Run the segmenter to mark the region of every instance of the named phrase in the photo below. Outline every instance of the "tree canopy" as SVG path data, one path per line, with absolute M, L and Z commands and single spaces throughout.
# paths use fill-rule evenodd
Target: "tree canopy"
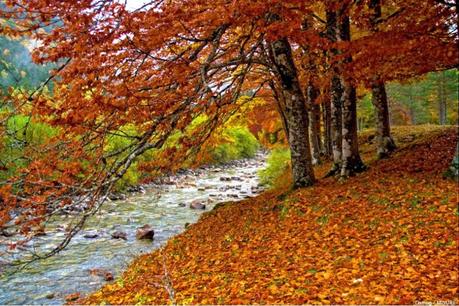
M 333 99 L 338 87 L 342 89 L 337 100 L 343 101 L 341 134 L 342 176 L 365 169 L 359 158 L 356 137 L 357 126 L 355 108 L 357 87 L 373 88 L 375 83 L 406 79 L 432 71 L 438 71 L 458 67 L 457 10 L 447 1 L 404 1 L 394 0 L 332 1 L 265 0 L 261 1 L 195 0 L 172 1 L 154 0 L 133 11 L 128 10 L 124 1 L 107 0 L 49 1 L 37 0 L 7 0 L 0 12 L 2 25 L 0 34 L 13 38 L 24 36 L 39 43 L 33 52 L 33 60 L 39 64 L 53 63 L 56 67 L 51 74 L 54 86 L 48 91 L 42 89 L 50 82 L 44 79 L 39 89 L 26 92 L 4 91 L 1 117 L 8 118 L 22 110 L 27 110 L 33 120 L 40 119 L 57 129 L 45 141 L 29 146 L 24 141 L 26 166 L 1 184 L 0 227 L 14 222 L 25 235 L 38 229 L 49 216 L 69 206 L 84 203 L 86 208 L 65 240 L 55 251 L 66 245 L 88 217 L 96 212 L 116 182 L 143 153 L 154 151 L 156 158 L 149 166 L 152 170 L 176 170 L 189 156 L 199 156 L 201 145 L 210 139 L 213 131 L 241 108 L 262 97 L 279 111 L 291 150 L 295 187 L 309 186 L 315 182 L 308 132 L 309 118 L 304 110 Z M 107 150 L 107 140 L 114 135 L 125 135 L 129 140 L 115 150 Z M 176 146 L 167 146 L 168 140 L 180 131 Z M 134 126 L 135 133 L 126 132 L 126 125 Z M 193 125 L 199 116 L 205 116 L 206 120 Z

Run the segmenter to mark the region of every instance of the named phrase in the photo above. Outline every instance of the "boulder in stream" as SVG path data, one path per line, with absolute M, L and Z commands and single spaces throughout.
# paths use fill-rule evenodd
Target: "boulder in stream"
M 125 194 L 121 193 L 111 193 L 113 194 L 109 194 L 108 199 L 114 201 L 120 200 L 124 200 L 128 197 Z
M 112 233 L 111 236 L 114 239 L 120 239 L 127 240 L 127 234 L 125 232 L 121 231 L 116 231 Z
M 199 209 L 203 210 L 206 209 L 206 205 L 202 204 L 201 201 L 197 200 L 195 200 L 190 203 L 190 208 L 193 209 Z
M 154 231 L 152 227 L 149 225 L 147 224 L 137 229 L 136 234 L 136 238 L 140 240 L 145 239 L 153 240 L 154 236 Z
M 114 278 L 113 273 L 104 269 L 94 268 L 95 269 L 90 269 L 89 272 L 92 275 L 96 276 L 101 277 L 106 281 L 110 281 L 114 280 Z
M 91 231 L 93 232 L 88 232 L 83 235 L 84 238 L 91 239 L 97 238 L 99 236 L 97 232 Z
M 34 238 L 35 237 L 40 237 L 47 236 L 47 234 L 43 228 L 38 229 L 35 233 L 33 233 Z
M 78 293 L 73 293 L 66 296 L 65 295 L 65 300 L 66 302 L 70 302 L 78 300 L 81 296 L 81 294 L 77 292 Z
M 10 232 L 9 233 L 6 229 L 0 228 L 0 236 L 8 237 L 12 237 L 14 234 Z
M 55 297 L 55 293 L 51 292 L 49 294 L 48 292 L 45 296 L 46 299 L 54 299 Z

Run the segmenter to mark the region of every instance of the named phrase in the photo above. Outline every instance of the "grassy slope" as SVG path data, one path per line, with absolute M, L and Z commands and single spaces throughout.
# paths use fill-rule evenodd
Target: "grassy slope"
M 400 148 L 392 158 L 377 162 L 373 160 L 374 144 L 367 143 L 369 132 L 361 134 L 363 156 L 370 167 L 368 171 L 339 184 L 334 178 L 320 180 L 316 186 L 284 195 L 281 190 L 268 192 L 256 198 L 236 203 L 230 203 L 204 215 L 198 223 L 191 226 L 184 233 L 169 241 L 165 248 L 137 258 L 121 278 L 85 299 L 79 303 L 144 304 L 166 304 L 170 302 L 169 295 L 163 286 L 167 284 L 168 275 L 175 290 L 175 302 L 182 304 L 305 303 L 401 303 L 408 304 L 420 301 L 458 300 L 458 216 L 456 183 L 441 177 L 452 157 L 457 138 L 454 128 L 420 127 L 405 127 L 394 130 Z M 318 167 L 317 174 L 324 174 L 328 166 Z

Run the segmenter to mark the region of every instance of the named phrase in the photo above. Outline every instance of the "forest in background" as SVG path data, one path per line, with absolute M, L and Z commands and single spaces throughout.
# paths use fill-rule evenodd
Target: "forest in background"
M 433 72 L 402 82 L 390 82 L 387 87 L 391 126 L 424 124 L 456 125 L 458 121 L 458 69 L 446 70 L 448 71 Z M 215 135 L 216 139 L 211 148 L 206 148 L 206 157 L 197 164 L 187 163 L 178 166 L 183 168 L 208 164 L 222 163 L 243 158 L 253 157 L 258 148 L 276 149 L 272 157 L 271 168 L 275 168 L 289 160 L 288 147 L 280 118 L 270 113 L 269 123 L 257 116 L 253 109 L 259 110 L 266 106 L 267 102 L 260 99 L 253 106 L 247 107 L 237 114 Z M 26 95 L 46 82 L 50 76 L 50 71 L 55 68 L 55 64 L 40 65 L 33 62 L 30 51 L 34 43 L 26 39 L 12 39 L 4 36 L 0 38 L 1 86 L 3 92 L 14 90 L 16 95 Z M 6 180 L 28 164 L 24 157 L 24 144 L 37 145 L 56 135 L 58 131 L 47 123 L 31 117 L 30 113 L 24 112 L 11 116 L 3 123 L 6 127 L 3 136 L 3 145 L 0 155 L 0 178 Z M 165 173 L 151 173 L 146 165 L 154 158 L 149 154 L 142 158 L 139 165 L 134 165 L 116 186 L 118 192 L 153 179 L 154 177 Z M 375 128 L 376 120 L 376 110 L 371 101 L 371 92 L 360 87 L 357 108 L 358 129 L 362 130 Z M 121 134 L 111 137 L 105 150 L 112 152 L 128 144 L 130 136 L 135 135 L 135 126 L 127 124 L 123 131 L 126 135 Z M 53 90 L 53 81 L 49 81 L 41 90 L 48 92 Z M 175 146 L 179 135 L 177 134 L 168 141 Z M 197 118 L 194 125 L 206 120 L 203 118 Z M 271 184 L 274 176 L 265 182 Z

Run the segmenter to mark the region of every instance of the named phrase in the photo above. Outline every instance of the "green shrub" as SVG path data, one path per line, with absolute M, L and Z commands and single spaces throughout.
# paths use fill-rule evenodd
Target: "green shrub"
M 119 152 L 128 147 L 133 143 L 132 137 L 137 135 L 137 131 L 134 125 L 127 125 L 123 126 L 120 130 L 108 137 L 104 150 L 106 153 L 110 153 Z M 137 161 L 133 162 L 121 179 L 116 182 L 114 187 L 115 191 L 122 191 L 131 186 L 139 184 L 140 174 L 138 170 L 138 165 Z M 129 150 L 125 150 L 118 158 L 124 158 Z
M 259 148 L 259 144 L 255 136 L 251 133 L 247 127 L 236 127 L 228 129 L 228 133 L 234 140 L 234 144 L 238 153 L 238 158 L 249 158 L 255 156 L 256 152 Z
M 0 179 L 5 179 L 16 174 L 18 170 L 27 166 L 28 164 L 28 159 L 24 157 L 24 149 L 28 146 L 34 147 L 46 142 L 46 140 L 58 134 L 58 129 L 52 127 L 46 123 L 38 122 L 25 115 L 15 115 L 8 119 L 6 123 L 6 130 L 0 140 L 2 143 L 0 150 L 0 166 L 5 169 L 0 172 Z
M 222 132 L 222 138 L 224 138 L 226 142 L 219 145 L 213 149 L 212 149 L 211 153 L 213 160 L 217 163 L 222 163 L 234 160 L 245 158 L 249 158 L 254 156 L 259 147 L 259 143 L 253 134 L 249 130 L 247 127 L 233 127 L 227 128 Z
M 215 147 L 212 151 L 212 156 L 213 160 L 217 163 L 224 163 L 229 161 L 238 159 L 239 154 L 235 145 L 229 143 L 219 144 L 216 148 Z
M 282 148 L 279 148 L 272 150 L 267 160 L 267 166 L 264 170 L 260 170 L 258 174 L 260 179 L 261 184 L 271 186 L 271 187 L 275 185 L 276 180 L 280 177 L 289 169 L 290 165 L 290 150 Z
M 9 119 L 7 124 L 8 134 L 15 133 L 15 140 L 28 142 L 26 143 L 31 144 L 41 144 L 51 137 L 55 136 L 58 130 L 45 123 L 35 121 L 27 116 L 21 115 L 17 115 Z

